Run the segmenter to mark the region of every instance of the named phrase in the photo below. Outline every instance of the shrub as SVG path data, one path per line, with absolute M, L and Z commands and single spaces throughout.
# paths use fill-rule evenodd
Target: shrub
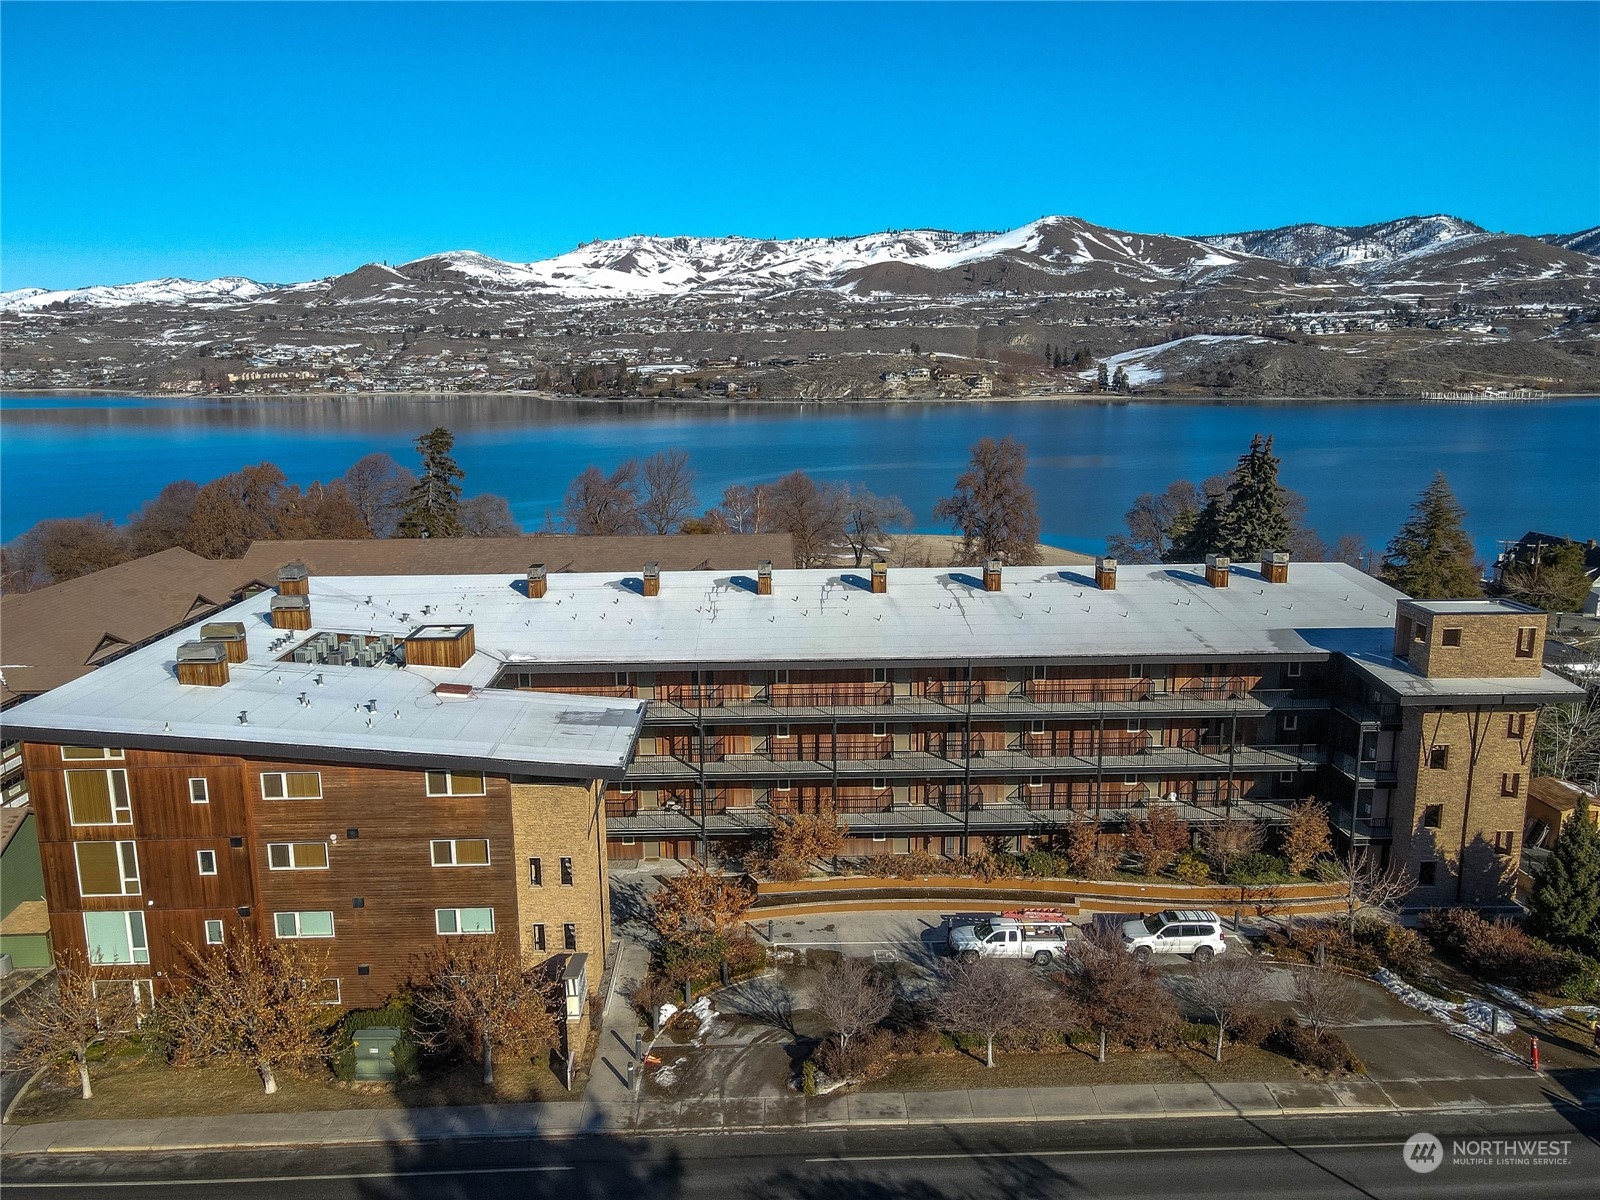
M 1181 854 L 1171 869 L 1171 875 L 1181 883 L 1196 885 L 1206 884 L 1211 878 L 1211 868 L 1199 854 L 1191 851 Z
M 1407 978 L 1414 978 L 1421 973 L 1426 955 L 1426 946 L 1422 937 L 1414 930 L 1386 921 L 1370 919 L 1359 919 L 1355 922 L 1354 939 L 1357 944 L 1372 951 L 1384 966 Z
M 952 1048 L 947 1038 L 938 1030 L 928 1025 L 920 1023 L 893 1031 L 891 1049 L 893 1054 L 901 1056 L 923 1056 L 947 1053 Z
M 814 1061 L 819 1069 L 835 1080 L 868 1081 L 882 1077 L 888 1073 L 894 1036 L 887 1030 L 878 1027 L 858 1035 L 842 1046 L 836 1035 L 828 1035 L 814 1050 Z
M 809 1097 L 816 1097 L 818 1090 L 817 1080 L 818 1074 L 817 1064 L 809 1059 L 802 1064 L 801 1072 L 802 1088 L 803 1094 Z
M 1439 949 L 1456 957 L 1474 974 L 1526 989 L 1581 999 L 1592 995 L 1600 981 L 1600 964 L 1574 951 L 1557 949 L 1502 917 L 1491 922 L 1468 910 L 1446 909 L 1425 912 L 1419 925 L 1424 935 Z
M 1023 858 L 1021 864 L 1025 875 L 1036 878 L 1063 878 L 1067 874 L 1065 862 L 1057 855 L 1047 850 L 1037 849 L 1029 851 Z
M 806 865 L 796 859 L 788 857 L 779 857 L 764 860 L 760 867 L 770 879 L 779 882 L 796 882 L 807 877 L 810 873 Z
M 1260 1047 L 1273 1033 L 1279 1024 L 1277 1019 L 1265 1013 L 1259 1012 L 1250 1012 L 1242 1016 L 1234 1027 L 1232 1039 L 1236 1044 L 1253 1047 Z
M 1237 884 L 1257 884 L 1286 882 L 1291 878 L 1285 861 L 1276 855 L 1257 850 L 1243 855 L 1232 865 L 1227 874 L 1227 882 Z
M 675 1001 L 681 994 L 681 983 L 677 984 L 652 971 L 641 980 L 631 982 L 624 990 L 624 997 L 649 1027 L 653 1029 L 662 1004 Z
M 1363 1073 L 1366 1068 L 1339 1034 L 1325 1030 L 1319 1033 L 1291 1019 L 1284 1019 L 1272 1032 L 1265 1043 L 1267 1047 L 1296 1061 L 1327 1072 Z

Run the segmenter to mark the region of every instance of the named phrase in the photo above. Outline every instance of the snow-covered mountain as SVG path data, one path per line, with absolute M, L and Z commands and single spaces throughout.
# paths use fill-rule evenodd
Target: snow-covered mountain
M 1573 233 L 1540 235 L 1539 240 L 1561 248 L 1593 256 L 1600 256 L 1600 226 L 1596 226 Z
M 1361 273 L 1401 257 L 1487 232 L 1479 226 L 1455 217 L 1441 214 L 1423 217 L 1409 217 L 1379 224 L 1356 227 L 1335 227 L 1311 223 L 1260 231 L 1210 236 L 1200 239 L 1208 244 L 1241 253 L 1269 258 L 1298 267 L 1315 267 L 1332 271 L 1347 269 Z
M 19 311 L 37 310 L 64 303 L 94 307 L 112 308 L 139 304 L 207 306 L 250 300 L 270 290 L 272 286 L 241 277 L 232 276 L 203 281 L 168 278 L 127 284 L 64 290 L 28 288 L 0 293 L 0 309 Z

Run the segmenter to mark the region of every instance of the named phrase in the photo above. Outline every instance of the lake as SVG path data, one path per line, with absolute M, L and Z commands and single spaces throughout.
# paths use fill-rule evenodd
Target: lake
M 952 486 L 974 440 L 1010 434 L 1027 444 L 1047 541 L 1074 549 L 1098 551 L 1139 491 L 1159 490 L 1175 478 L 1201 479 L 1231 467 L 1256 432 L 1274 435 L 1284 483 L 1307 496 L 1309 519 L 1326 540 L 1354 532 L 1381 550 L 1435 470 L 1443 470 L 1468 510 L 1468 527 L 1482 556 L 1529 529 L 1586 538 L 1600 532 L 1600 399 L 1460 404 L 1411 402 L 1135 402 L 1111 405 L 1040 402 L 780 406 L 626 405 L 453 394 L 435 397 L 217 400 L 0 396 L 0 538 L 9 540 L 42 518 L 99 512 L 120 521 L 174 478 L 210 479 L 248 464 L 272 460 L 296 483 L 332 479 L 362 454 L 381 449 L 414 466 L 413 438 L 440 423 L 454 430 L 468 494 L 485 491 L 506 495 L 518 520 L 532 532 L 559 506 L 568 481 L 591 462 L 608 471 L 623 459 L 677 446 L 692 453 L 702 505 L 714 503 L 725 484 L 769 480 L 795 468 L 902 497 L 923 529 L 934 529 L 931 508 Z

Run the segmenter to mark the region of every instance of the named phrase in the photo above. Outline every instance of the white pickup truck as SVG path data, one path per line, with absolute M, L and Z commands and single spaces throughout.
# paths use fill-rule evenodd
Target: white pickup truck
M 1047 965 L 1059 955 L 1072 933 L 1072 923 L 1059 909 L 1031 909 L 1009 912 L 971 924 L 953 925 L 948 936 L 951 954 L 963 962 L 974 961 L 980 957 L 998 957 L 1030 960 L 1037 965 Z

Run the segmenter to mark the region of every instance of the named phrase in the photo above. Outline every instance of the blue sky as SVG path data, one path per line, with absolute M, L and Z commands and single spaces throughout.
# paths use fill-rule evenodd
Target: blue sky
M 37 4 L 6 0 L 0 15 L 0 286 L 76 286 L 170 275 L 242 274 L 280 282 L 467 246 L 517 261 L 545 257 L 588 239 L 634 233 L 802 236 L 909 227 L 1006 228 L 1055 212 L 1142 232 L 1213 233 L 1310 220 L 1350 224 L 1445 210 L 1491 228 L 1530 233 L 1574 230 L 1600 222 L 1600 4 L 636 5 Z

